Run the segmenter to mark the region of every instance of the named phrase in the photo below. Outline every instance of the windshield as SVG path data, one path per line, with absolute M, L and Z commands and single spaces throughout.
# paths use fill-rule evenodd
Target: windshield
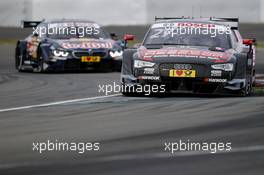
M 177 25 L 173 25 L 174 27 L 163 27 L 168 25 L 168 24 L 163 25 L 161 24 L 154 24 L 149 31 L 144 41 L 144 45 L 177 45 L 198 46 L 202 46 L 215 47 L 226 48 L 226 49 L 230 48 L 229 35 L 226 29 L 224 28 L 220 29 L 222 30 L 221 32 L 216 28 L 191 27 L 182 26 L 177 23 Z M 195 22 L 196 26 L 198 25 Z M 171 26 L 172 26 L 170 23 L 169 25 Z
M 46 24 L 44 27 L 43 25 L 38 27 L 39 34 L 48 38 L 55 39 L 63 39 L 82 38 L 90 38 L 97 39 L 104 38 L 102 39 L 109 38 L 109 36 L 98 24 L 92 23 L 69 22 L 67 23 L 63 22 L 61 23 L 52 23 Z

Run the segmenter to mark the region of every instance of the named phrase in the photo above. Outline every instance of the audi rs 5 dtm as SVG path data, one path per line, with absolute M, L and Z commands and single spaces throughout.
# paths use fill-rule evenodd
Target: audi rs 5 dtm
M 155 92 L 161 93 L 166 92 L 182 92 L 220 94 L 225 93 L 246 96 L 252 92 L 252 87 L 255 81 L 255 48 L 253 39 L 242 39 L 238 29 L 238 19 L 232 18 L 201 18 L 197 19 L 179 18 L 156 18 L 156 22 L 152 25 L 146 34 L 142 44 L 139 48 L 126 50 L 123 55 L 123 59 L 121 75 L 121 79 L 124 95 L 134 95 L 138 93 L 137 88 L 148 85 L 155 85 Z

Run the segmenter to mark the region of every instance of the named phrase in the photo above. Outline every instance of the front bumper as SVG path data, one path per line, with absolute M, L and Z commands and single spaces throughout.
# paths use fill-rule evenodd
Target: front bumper
M 239 79 L 235 78 L 234 72 L 222 71 L 212 69 L 208 66 L 204 65 L 197 65 L 193 66 L 193 69 L 196 70 L 196 76 L 191 78 L 192 77 L 170 77 L 170 70 L 175 69 L 169 64 L 160 64 L 162 65 L 157 65 L 151 69 L 147 68 L 138 68 L 133 70 L 133 75 L 121 75 L 121 80 L 123 84 L 146 85 L 165 85 L 167 92 L 175 92 L 179 91 L 180 92 L 185 91 L 193 93 L 207 93 L 214 94 L 223 93 L 227 93 L 231 91 L 238 91 L 245 87 L 246 81 L 245 79 Z
M 47 61 L 45 61 L 45 70 L 49 71 L 60 70 L 88 70 L 93 69 L 91 70 L 104 69 L 109 69 L 119 66 L 117 65 L 121 66 L 122 62 L 121 60 L 115 60 L 111 58 L 103 58 L 99 61 L 101 62 L 82 62 L 80 58 L 76 58 L 58 59 L 54 59 L 54 58 Z

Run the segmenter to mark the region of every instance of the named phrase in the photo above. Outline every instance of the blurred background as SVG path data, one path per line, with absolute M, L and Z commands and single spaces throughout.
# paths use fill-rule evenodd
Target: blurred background
M 241 26 L 241 30 L 244 36 L 251 37 L 257 37 L 263 40 L 262 32 L 264 20 L 264 4 L 263 0 L 252 0 L 248 1 L 236 0 L 164 0 L 110 0 L 80 0 L 76 1 L 68 0 L 0 0 L 0 26 L 9 28 L 8 32 L 0 32 L 0 39 L 7 38 L 15 38 L 23 36 L 24 37 L 22 30 L 12 29 L 15 27 L 21 27 L 21 20 L 31 20 L 54 19 L 68 18 L 73 19 L 87 19 L 95 21 L 100 24 L 106 26 L 110 32 L 115 32 L 120 35 L 127 33 L 135 34 L 139 40 L 142 38 L 149 24 L 153 23 L 155 16 L 163 17 L 188 16 L 201 17 L 199 16 L 208 17 L 212 16 L 219 17 L 239 17 L 242 24 Z
M 248 1 L 234 0 L 187 0 L 183 1 L 181 0 L 164 0 L 160 1 L 156 0 L 112 0 L 108 1 L 104 0 L 80 0 L 76 1 L 68 0 L 9 0 L 7 1 L 0 1 L 0 13 L 1 11 L 0 22 L 0 26 L 19 26 L 21 20 L 39 20 L 57 18 L 55 19 L 64 18 L 82 18 L 94 20 L 103 25 L 140 25 L 152 23 L 155 16 L 194 16 L 198 17 L 201 16 L 207 17 L 211 16 L 230 17 L 239 17 L 242 22 L 257 23 L 264 22 L 264 4 L 263 0 L 252 0 Z

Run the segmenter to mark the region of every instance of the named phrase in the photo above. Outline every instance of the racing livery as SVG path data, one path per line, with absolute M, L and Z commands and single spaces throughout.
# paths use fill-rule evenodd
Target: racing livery
M 83 20 L 55 20 L 38 22 L 38 21 L 24 21 L 24 27 L 33 27 L 34 32 L 26 38 L 17 42 L 15 57 L 15 61 L 16 67 L 19 71 L 30 70 L 37 72 L 42 72 L 58 70 L 84 70 L 91 69 L 114 70 L 120 70 L 121 66 L 123 50 L 126 48 L 127 41 L 133 39 L 133 35 L 125 35 L 123 40 L 118 40 L 115 34 L 110 34 L 104 31 L 101 26 L 94 22 Z
M 145 37 L 141 46 L 136 49 L 129 49 L 124 52 L 121 75 L 121 79 L 124 95 L 134 95 L 138 93 L 135 87 L 150 85 L 159 85 L 158 92 L 189 92 L 193 93 L 228 94 L 232 93 L 241 96 L 246 96 L 250 94 L 255 81 L 255 39 L 242 39 L 238 29 L 238 19 L 232 18 L 201 18 L 197 19 L 181 18 L 156 18 L 156 22 L 151 26 Z

